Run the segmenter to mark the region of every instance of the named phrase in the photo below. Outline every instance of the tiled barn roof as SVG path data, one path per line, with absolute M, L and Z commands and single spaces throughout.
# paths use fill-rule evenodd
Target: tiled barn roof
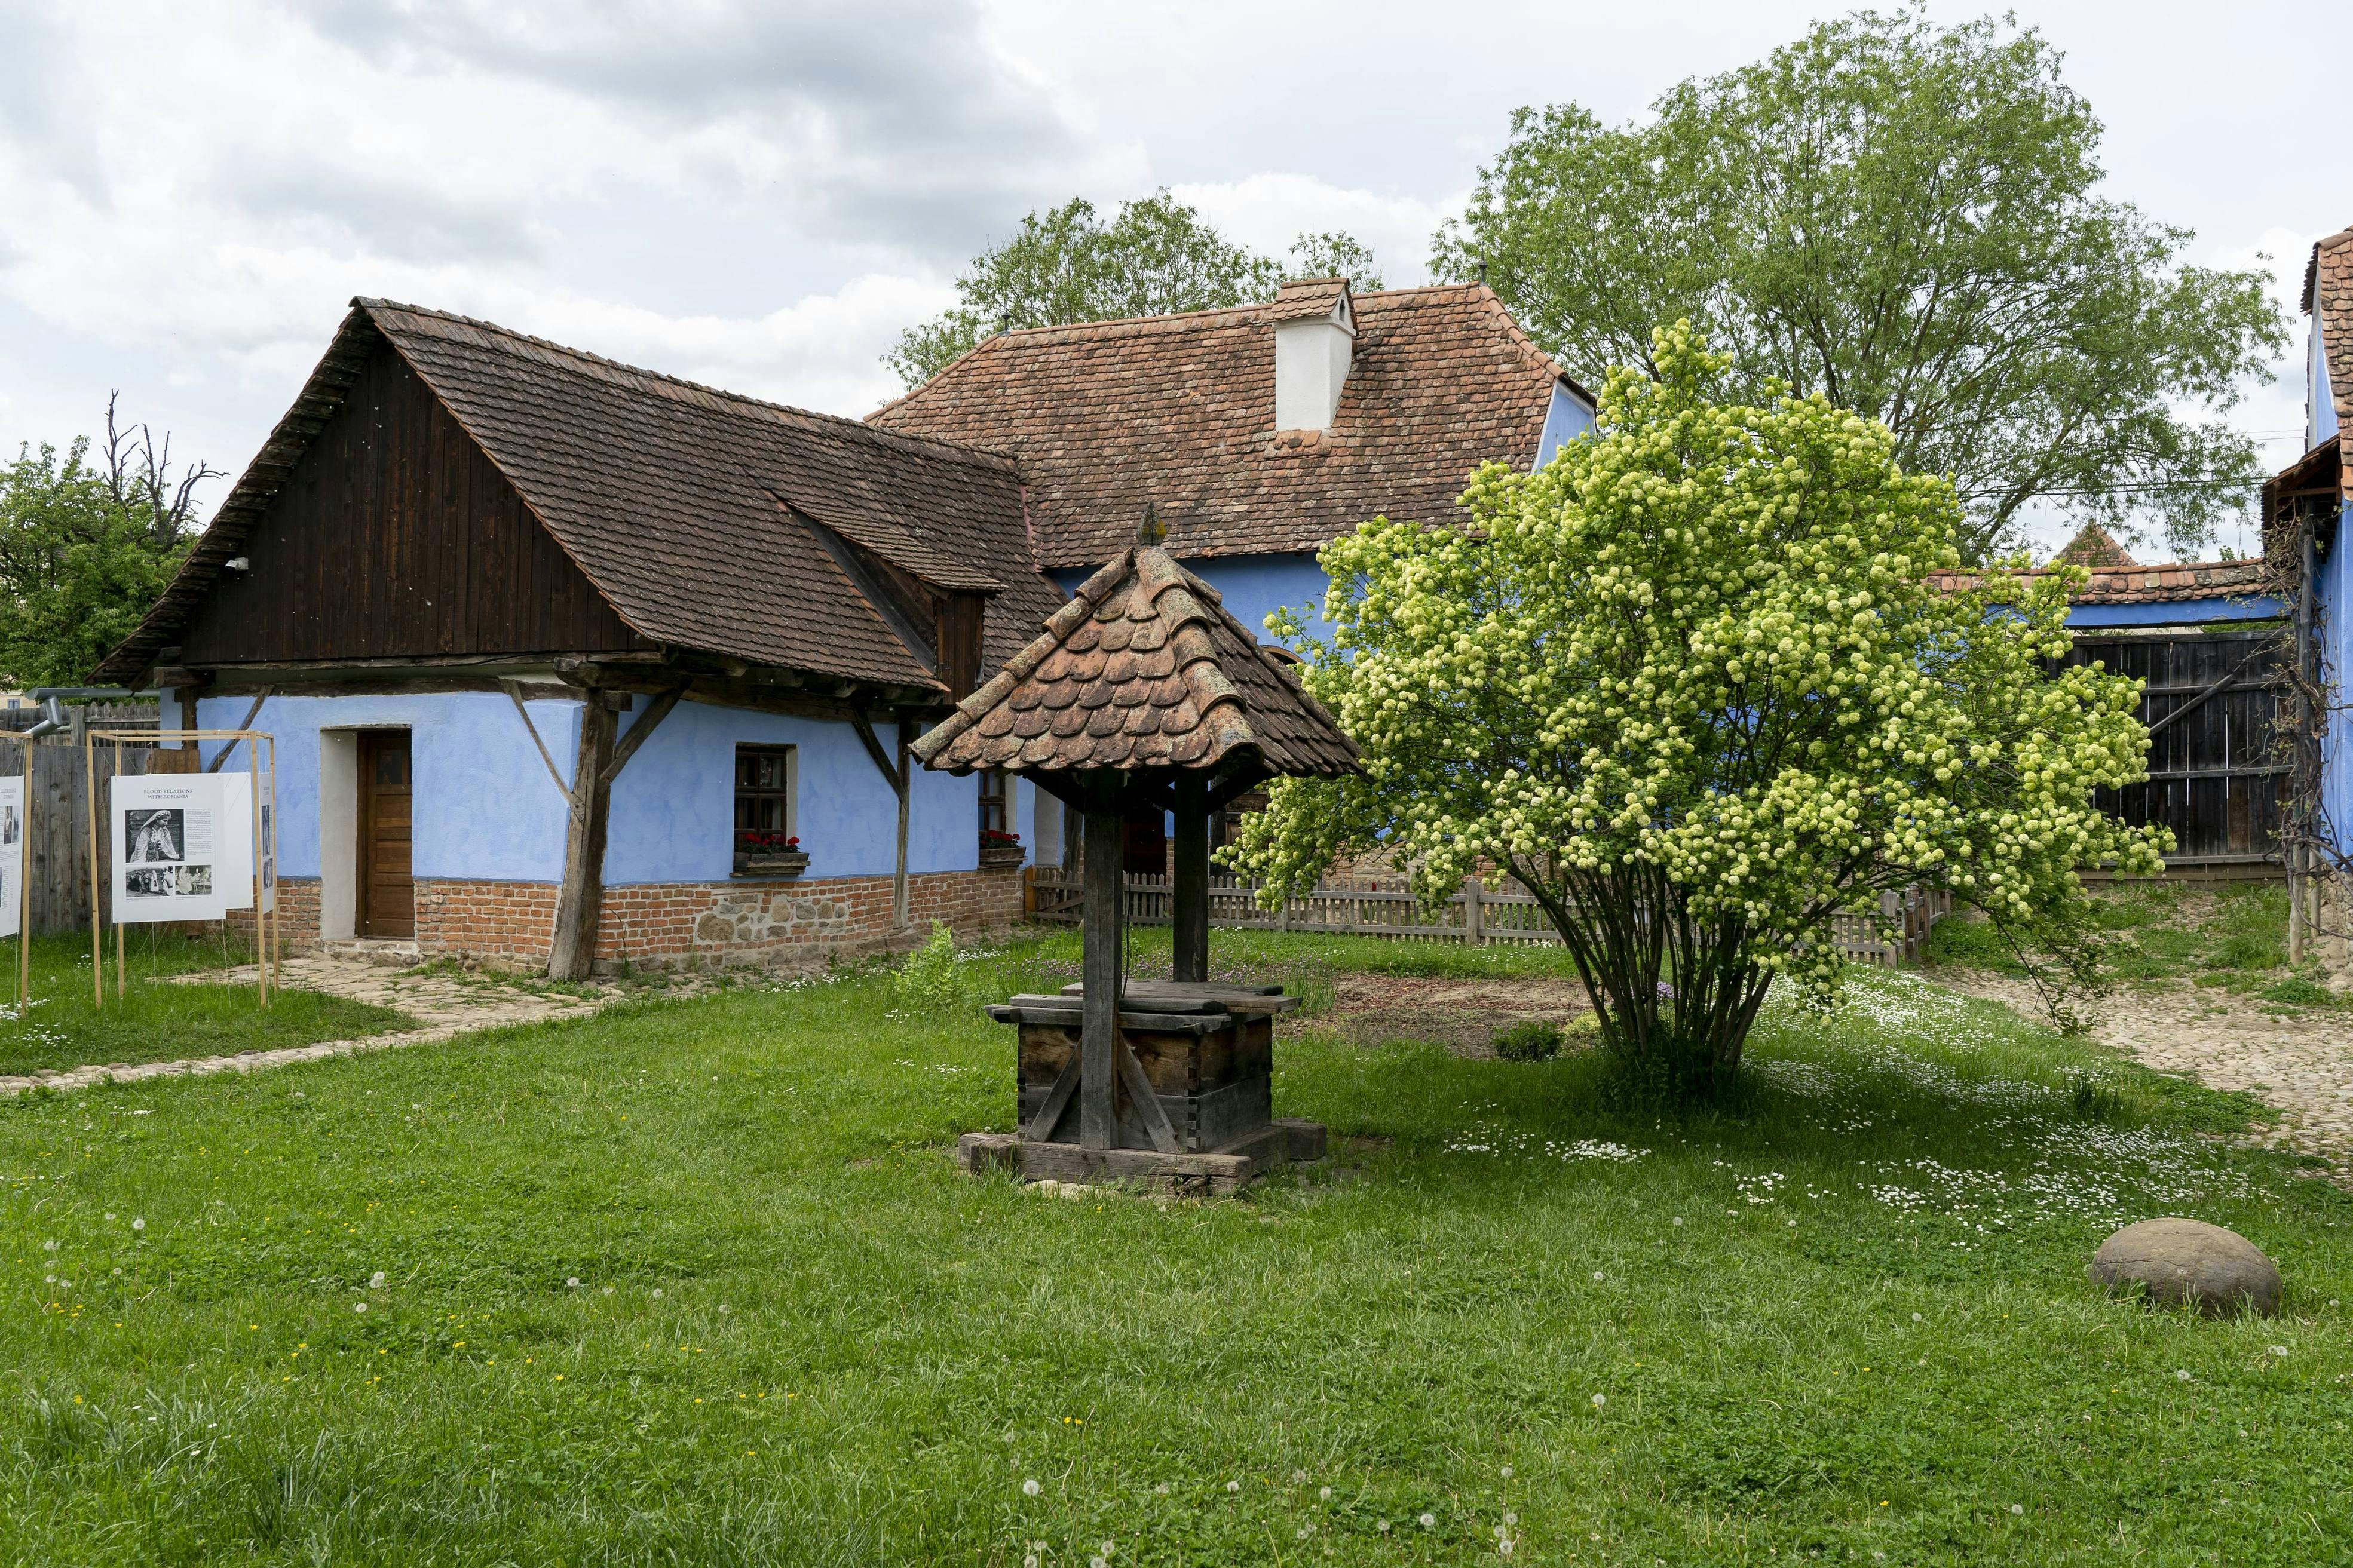
M 2086 588 L 2071 598 L 2076 604 L 2117 605 L 2179 602 L 2204 599 L 2253 597 L 2265 592 L 2265 566 L 2261 557 L 2248 560 L 2094 569 Z M 1967 573 L 1932 573 L 1929 583 L 1940 591 L 1966 591 L 1980 582 L 1979 574 Z M 2047 568 L 2017 574 L 2029 579 L 2043 576 Z
M 2303 308 L 2317 316 L 2339 429 L 2353 428 L 2353 227 L 2316 241 L 2307 268 Z
M 1133 544 L 1090 579 L 1048 623 L 1046 631 L 913 748 L 927 768 L 960 771 L 986 767 L 1027 771 L 1215 767 L 1230 753 L 1252 749 L 1268 772 L 1284 775 L 1336 774 L 1356 771 L 1356 751 L 1330 716 L 1222 605 L 1218 593 L 1158 546 Z
M 657 641 L 770 665 L 873 681 L 938 687 L 937 672 L 893 632 L 890 616 L 848 573 L 820 528 L 934 590 L 991 595 L 984 628 L 984 671 L 1020 648 L 1062 601 L 1029 552 L 1017 475 L 1004 458 L 698 386 L 452 314 L 360 299 L 297 404 L 237 483 L 166 598 L 101 670 L 101 679 L 130 679 L 153 660 L 244 538 L 301 449 L 332 416 L 361 362 L 387 340 L 514 486 L 526 505 L 632 629 Z
M 1133 536 L 1125 522 L 1153 504 L 1169 525 L 1168 549 L 1180 557 L 1314 550 L 1374 515 L 1419 521 L 1451 521 L 1469 472 L 1491 458 L 1528 466 L 1535 456 L 1559 369 L 1526 338 L 1484 284 L 1354 294 L 1355 355 L 1330 431 L 1276 432 L 1273 329 L 1277 312 L 1327 313 L 1344 285 L 1335 279 L 1292 286 L 1280 303 L 1001 333 L 984 342 L 934 379 L 869 417 L 879 427 L 926 434 L 1006 453 L 1018 461 L 1044 566 L 1090 566 L 1115 557 Z

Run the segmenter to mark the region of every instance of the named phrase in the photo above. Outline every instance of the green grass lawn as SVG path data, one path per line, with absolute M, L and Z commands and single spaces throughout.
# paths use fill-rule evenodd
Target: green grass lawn
M 2094 915 L 2112 943 L 2105 972 L 2110 980 L 2124 983 L 2185 981 L 2257 998 L 2268 1010 L 2298 1016 L 2303 1008 L 2345 1005 L 2346 998 L 2326 987 L 2316 971 L 2295 972 L 2287 962 L 2287 896 L 2282 880 L 2249 880 L 2201 889 L 2178 882 L 2117 883 L 2092 899 Z M 1940 921 L 1930 935 L 1926 953 L 1930 962 L 1967 964 L 2016 973 L 2018 966 L 1989 923 L 1964 917 Z
M 32 1005 L 0 1008 L 0 1077 L 93 1065 L 132 1064 L 262 1050 L 375 1034 L 413 1026 L 414 1020 L 393 1009 L 301 990 L 273 991 L 268 1008 L 259 1007 L 254 986 L 174 981 L 170 978 L 252 962 L 251 949 L 222 944 L 216 938 L 188 939 L 151 927 L 129 936 L 125 954 L 126 994 L 119 998 L 111 932 L 107 950 L 105 1006 L 98 1008 L 92 997 L 90 952 L 87 937 L 38 937 L 32 942 Z M 16 945 L 12 940 L 0 944 L 8 974 L 0 984 L 0 1002 L 13 994 Z
M 1232 1200 L 1060 1199 L 952 1169 L 955 1134 L 1010 1124 L 1010 1039 L 972 1009 L 900 1018 L 887 978 L 871 973 L 777 991 L 738 991 L 245 1078 L 158 1082 L 1 1104 L 0 1560 L 57 1563 L 969 1563 L 1113 1564 L 1489 1563 L 2315 1563 L 2353 1560 L 2352 1197 L 2279 1157 L 2212 1138 L 2246 1121 L 2245 1104 L 2154 1077 L 1902 976 L 1869 976 L 1834 1016 L 1775 1008 L 1757 1042 L 1754 1098 L 1736 1115 L 1618 1110 L 1594 1061 L 1468 1062 L 1418 1045 L 1361 1050 L 1313 1032 L 1279 1052 L 1276 1109 L 1331 1125 L 1335 1159 Z M 2289 1310 L 2273 1322 L 2202 1322 L 2095 1297 L 2082 1278 L 2088 1252 L 2118 1222 L 2172 1212 L 2238 1226 L 2282 1263 Z M 1042 984 L 1075 964 L 1068 938 L 972 960 L 976 985 Z M 1334 947 L 1218 935 L 1221 968 L 1333 967 Z

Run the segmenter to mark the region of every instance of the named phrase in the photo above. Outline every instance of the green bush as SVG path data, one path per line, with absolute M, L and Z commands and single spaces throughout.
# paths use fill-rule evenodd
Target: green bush
M 2342 999 L 2335 993 L 2307 978 L 2293 977 L 2264 987 L 2260 994 L 2266 999 L 2276 1002 L 2302 1005 L 2331 1005 Z
M 898 1008 L 910 1012 L 939 1012 L 961 1005 L 965 997 L 965 976 L 956 955 L 951 929 L 944 922 L 934 921 L 928 940 L 911 953 L 892 978 Z
M 1546 1021 L 1530 1019 L 1514 1024 L 1497 1032 L 1492 1042 L 1497 1056 L 1508 1061 L 1548 1061 L 1559 1054 L 1563 1044 L 1563 1031 L 1559 1025 Z

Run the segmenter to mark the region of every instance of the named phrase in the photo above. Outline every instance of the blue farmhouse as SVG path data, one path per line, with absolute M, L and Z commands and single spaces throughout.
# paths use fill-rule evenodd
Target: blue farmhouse
M 1147 502 L 1169 526 L 1169 543 L 1246 624 L 1322 597 L 1313 551 L 1366 516 L 1443 520 L 1470 469 L 1491 458 L 1525 467 L 1592 423 L 1591 400 L 1526 340 L 1483 286 L 1356 293 L 1334 279 L 1287 285 L 1274 302 L 1227 310 L 999 335 L 865 423 L 811 414 L 709 389 L 442 312 L 362 299 L 158 605 L 101 668 L 100 679 L 164 687 L 187 727 L 265 729 L 278 737 L 283 915 L 292 940 L 378 942 L 577 976 L 599 962 L 757 963 L 877 941 L 929 918 L 975 929 L 1018 917 L 1024 860 L 1060 858 L 1060 809 L 1014 774 L 954 777 L 911 767 L 907 745 L 1034 637 L 1076 582 L 1130 540 Z

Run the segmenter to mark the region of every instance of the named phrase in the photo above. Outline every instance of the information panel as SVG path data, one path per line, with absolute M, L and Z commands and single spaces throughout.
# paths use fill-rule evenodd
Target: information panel
M 116 924 L 219 920 L 232 908 L 250 908 L 254 901 L 250 774 L 216 774 L 118 775 L 111 781 L 110 813 L 113 858 L 113 910 Z
M 0 778 L 0 937 L 16 935 L 19 931 L 23 902 L 22 878 L 25 861 L 26 828 L 25 779 L 19 776 Z

